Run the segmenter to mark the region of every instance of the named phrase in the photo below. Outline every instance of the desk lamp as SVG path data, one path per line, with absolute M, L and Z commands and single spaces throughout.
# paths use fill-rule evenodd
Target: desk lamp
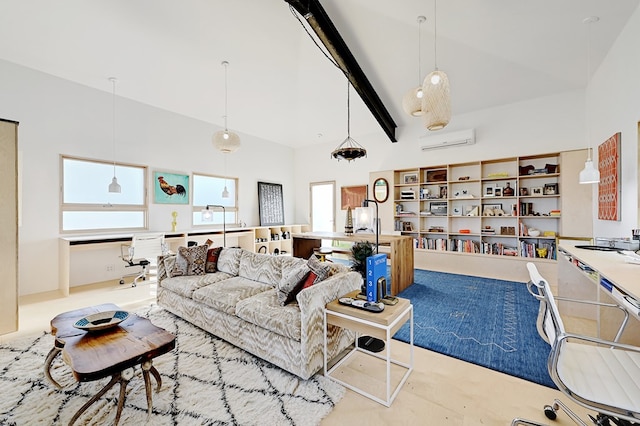
M 226 247 L 226 210 L 224 206 L 220 205 L 206 205 L 205 209 L 202 210 L 202 222 L 213 222 L 213 212 L 209 209 L 210 207 L 215 208 L 221 208 L 223 211 L 223 247 Z

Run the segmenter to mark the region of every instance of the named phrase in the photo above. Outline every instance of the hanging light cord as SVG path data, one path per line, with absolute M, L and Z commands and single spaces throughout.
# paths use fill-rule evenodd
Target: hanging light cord
M 228 131 L 227 123 L 228 107 L 228 87 L 227 72 L 227 68 L 229 63 L 227 61 L 223 61 L 222 64 L 224 66 L 225 72 L 225 113 L 224 118 L 225 128 L 225 132 Z
M 419 16 L 418 19 L 418 73 L 418 79 L 419 87 L 422 83 L 421 78 L 422 74 L 421 69 L 421 28 L 422 24 L 426 18 L 422 17 L 424 16 Z
M 348 78 L 347 81 L 347 119 L 348 117 L 347 124 L 347 128 L 348 138 L 350 138 L 350 84 Z
M 595 17 L 587 17 L 584 21 L 587 25 L 587 71 L 585 91 L 585 99 L 589 83 L 590 78 L 591 58 L 591 26 L 594 21 Z M 588 108 L 587 106 L 586 128 L 587 132 L 588 148 L 588 160 L 591 160 L 592 151 L 591 144 L 590 126 L 589 122 L 588 113 Z
M 434 60 L 435 70 L 438 70 L 437 61 L 437 0 L 434 0 Z
M 117 79 L 113 77 L 109 78 L 112 82 L 112 95 L 113 99 L 112 104 L 112 138 L 113 160 L 113 168 L 114 178 L 116 175 L 116 158 L 115 160 L 116 154 L 116 87 Z

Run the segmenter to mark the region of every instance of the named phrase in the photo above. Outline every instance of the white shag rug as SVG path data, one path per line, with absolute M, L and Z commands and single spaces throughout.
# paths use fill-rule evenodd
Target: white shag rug
M 153 378 L 153 413 L 148 420 L 144 382 L 139 369 L 129 384 L 119 425 L 318 425 L 344 395 L 345 391 L 343 387 L 319 374 L 306 381 L 247 353 L 156 306 L 152 306 L 136 312 L 147 317 L 156 325 L 177 335 L 176 349 L 152 360 L 162 378 L 162 387 L 159 393 L 155 392 L 156 384 Z M 35 337 L 16 339 L 0 346 L 0 425 L 66 425 L 78 409 L 109 381 L 109 377 L 95 382 L 77 383 L 68 368 L 58 355 L 51 368 L 52 375 L 63 387 L 60 391 L 47 381 L 43 372 L 44 359 L 53 345 L 53 338 L 48 332 Z M 111 425 L 115 419 L 119 386 L 117 384 L 85 411 L 75 425 Z

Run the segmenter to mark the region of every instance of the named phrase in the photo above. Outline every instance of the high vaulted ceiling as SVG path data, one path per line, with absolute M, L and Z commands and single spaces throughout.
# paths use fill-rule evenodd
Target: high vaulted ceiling
M 346 79 L 318 48 L 284 0 L 0 0 L 0 58 L 110 93 L 112 88 L 109 76 L 118 77 L 117 95 L 222 126 L 224 122 L 224 60 L 228 61 L 228 125 L 231 130 L 295 147 L 320 142 L 339 142 L 346 137 Z M 581 22 L 588 16 L 597 15 L 601 21 L 591 26 L 590 60 L 593 73 L 636 8 L 640 0 L 548 0 L 526 1 L 502 0 L 439 0 L 437 7 L 437 41 L 438 67 L 449 74 L 454 118 L 456 114 L 585 87 L 587 79 L 587 26 Z M 434 68 L 434 0 L 319 0 L 398 126 L 416 126 L 420 119 L 408 117 L 401 108 L 401 96 Z M 351 135 L 385 133 L 361 101 L 351 92 Z M 421 66 L 418 62 L 418 14 L 428 18 L 421 28 Z

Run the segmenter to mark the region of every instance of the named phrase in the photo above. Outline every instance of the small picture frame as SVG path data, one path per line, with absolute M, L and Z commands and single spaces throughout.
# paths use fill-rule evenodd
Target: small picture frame
M 487 186 L 485 189 L 484 194 L 485 197 L 493 197 L 494 195 L 494 191 L 495 187 L 491 186 Z
M 532 188 L 531 189 L 531 195 L 536 196 L 543 195 L 543 188 L 541 187 L 534 187 Z
M 418 183 L 418 173 L 404 173 L 402 176 L 404 185 L 405 184 L 414 184 Z
M 411 222 L 402 222 L 402 228 L 404 232 L 412 232 L 413 230 L 413 226 Z
M 559 193 L 558 190 L 558 185 L 557 183 L 553 183 L 551 184 L 545 184 L 544 187 L 543 192 L 544 190 L 544 195 L 556 195 Z
M 497 187 L 497 186 L 493 188 L 494 196 L 497 197 L 502 197 L 503 193 L 502 195 L 503 188 L 501 187 Z
M 529 195 L 528 190 L 528 188 L 524 187 L 520 187 L 519 190 L 519 195 L 522 196 L 527 196 Z
M 452 210 L 452 216 L 462 216 L 462 207 L 458 206 L 454 206 Z
M 440 186 L 439 191 L 439 198 L 447 199 L 448 197 L 448 191 L 447 186 Z

